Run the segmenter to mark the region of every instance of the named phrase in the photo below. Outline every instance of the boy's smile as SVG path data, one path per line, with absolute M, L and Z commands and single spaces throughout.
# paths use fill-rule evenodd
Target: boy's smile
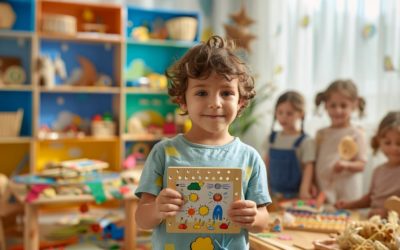
M 228 131 L 229 125 L 233 122 L 236 117 L 240 107 L 239 100 L 238 79 L 228 80 L 221 76 L 213 72 L 207 79 L 189 79 L 188 85 L 185 96 L 186 104 L 182 104 L 181 108 L 188 111 L 189 116 L 192 122 L 192 128 L 186 136 L 197 141 L 201 138 L 209 138 L 207 137 L 217 138 L 222 141 L 230 141 L 231 137 Z

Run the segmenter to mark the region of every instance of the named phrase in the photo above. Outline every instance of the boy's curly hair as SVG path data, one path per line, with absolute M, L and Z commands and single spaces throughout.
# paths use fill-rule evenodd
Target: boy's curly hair
M 172 103 L 182 104 L 186 104 L 185 95 L 188 85 L 189 78 L 196 79 L 206 79 L 214 72 L 219 75 L 223 76 L 226 80 L 230 81 L 238 77 L 239 97 L 243 104 L 241 108 L 238 112 L 238 116 L 246 106 L 247 107 L 250 101 L 255 95 L 254 80 L 247 65 L 238 57 L 233 52 L 235 46 L 233 41 L 228 41 L 219 36 L 211 36 L 207 42 L 203 42 L 193 47 L 180 59 L 170 68 L 165 73 L 169 81 L 168 88 L 168 94 L 170 95 Z

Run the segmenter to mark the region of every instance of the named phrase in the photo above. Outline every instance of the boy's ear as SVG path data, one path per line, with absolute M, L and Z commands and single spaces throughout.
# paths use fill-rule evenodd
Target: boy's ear
M 184 112 L 187 112 L 187 107 L 186 103 L 180 103 L 179 105 L 181 110 Z

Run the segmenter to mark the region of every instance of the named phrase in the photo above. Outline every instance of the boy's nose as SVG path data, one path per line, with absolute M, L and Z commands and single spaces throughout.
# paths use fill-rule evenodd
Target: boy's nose
M 213 97 L 215 98 L 210 98 L 210 100 L 208 106 L 209 108 L 213 108 L 216 109 L 221 108 L 221 102 L 219 97 Z

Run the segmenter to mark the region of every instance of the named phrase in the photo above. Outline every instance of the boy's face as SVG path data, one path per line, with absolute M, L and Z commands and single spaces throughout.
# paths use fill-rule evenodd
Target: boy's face
M 181 108 L 188 111 L 188 114 L 192 122 L 192 126 L 191 133 L 198 133 L 204 135 L 229 135 L 228 129 L 230 124 L 234 121 L 241 106 L 239 103 L 238 79 L 233 79 L 229 81 L 213 72 L 207 79 L 189 79 L 188 83 L 188 87 L 185 94 L 186 104 L 182 104 Z
M 353 112 L 355 108 L 357 103 L 356 102 L 351 100 L 346 96 L 338 92 L 334 92 L 329 95 L 329 96 L 326 102 L 325 107 L 330 118 L 331 118 L 331 122 L 333 127 L 344 127 L 350 124 L 351 113 Z

